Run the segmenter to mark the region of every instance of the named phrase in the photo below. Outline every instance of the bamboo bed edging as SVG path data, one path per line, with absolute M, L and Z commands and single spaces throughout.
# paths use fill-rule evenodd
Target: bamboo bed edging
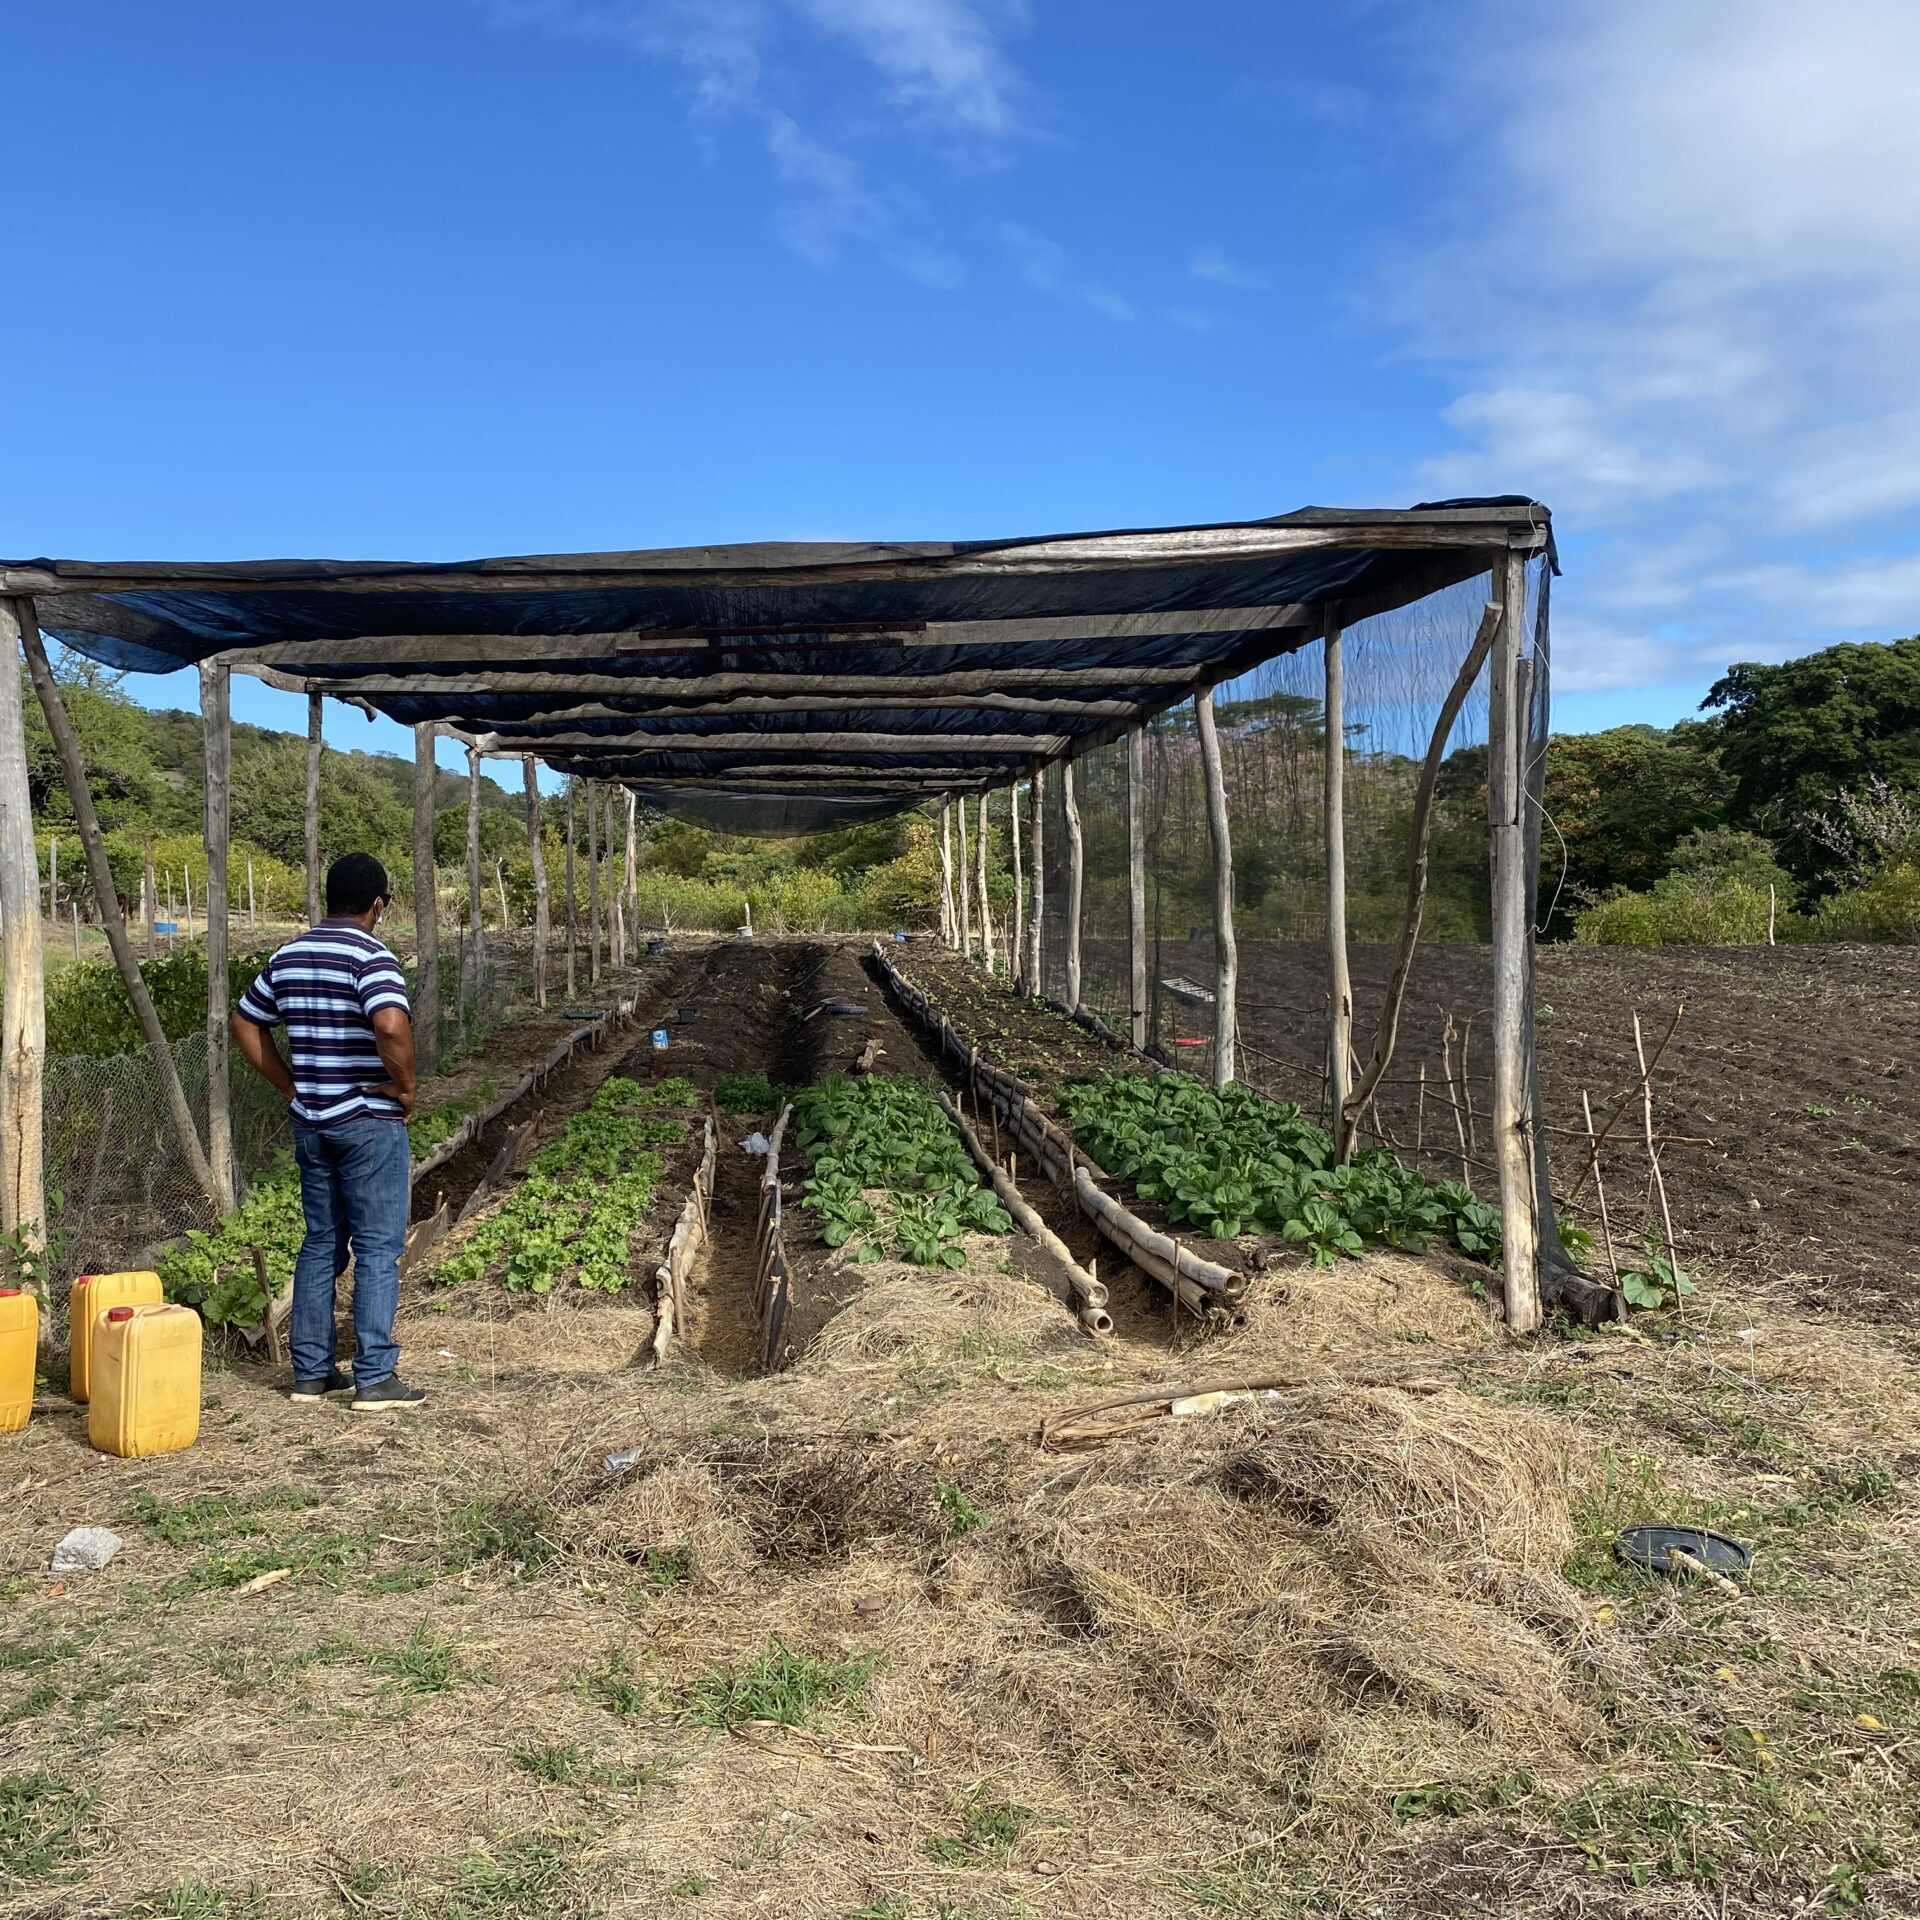
M 702 1155 L 689 1196 L 671 1234 L 665 1256 L 656 1271 L 656 1322 L 651 1351 L 656 1362 L 663 1360 L 677 1330 L 685 1324 L 685 1280 L 706 1244 L 710 1228 L 711 1202 L 717 1159 L 717 1128 L 712 1114 L 704 1122 Z
M 1247 1275 L 1195 1255 L 1170 1235 L 1157 1232 L 1100 1187 L 1106 1176 L 1057 1124 L 1042 1112 L 1018 1078 L 984 1060 L 899 972 L 876 939 L 873 954 L 883 974 L 905 1002 L 966 1063 L 976 1096 L 984 1085 L 989 1105 L 1005 1119 L 1016 1141 L 1079 1206 L 1105 1238 L 1196 1315 L 1225 1315 L 1244 1325 Z
M 986 1153 L 982 1143 L 951 1096 L 943 1091 L 939 1100 L 959 1132 L 978 1170 L 988 1181 L 997 1198 L 1027 1235 L 1062 1269 L 1076 1302 L 1076 1317 L 1088 1334 L 1104 1335 L 1112 1332 L 1112 1319 L 1106 1311 L 1108 1297 L 1106 1286 L 1080 1267 L 1070 1251 L 1023 1198 L 1007 1174 Z

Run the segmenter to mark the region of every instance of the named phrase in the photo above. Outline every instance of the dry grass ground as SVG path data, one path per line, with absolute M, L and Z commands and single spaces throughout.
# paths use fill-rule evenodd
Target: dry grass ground
M 1920 1770 L 1920 1564 L 1914 1559 L 1920 1376 L 1867 1341 L 1708 1289 L 1688 1318 L 1575 1342 L 1509 1343 L 1457 1277 L 1391 1256 L 1267 1278 L 1249 1330 L 1175 1355 L 1144 1340 L 1101 1349 L 986 1248 L 962 1275 L 879 1268 L 793 1372 L 750 1381 L 633 1365 L 634 1310 L 573 1305 L 496 1321 L 413 1302 L 402 1332 L 432 1409 L 383 1422 L 290 1405 L 251 1367 L 210 1381 L 206 1437 L 190 1455 L 127 1463 L 90 1454 L 77 1415 L 54 1399 L 5 1451 L 0 1915 L 383 1916 L 446 1920 L 686 1914 L 857 1917 L 1914 1913 L 1920 1906 L 1913 1850 Z M 1619 1524 L 1655 1514 L 1716 1520 L 1761 1548 L 1751 1592 L 1738 1600 L 1627 1574 L 1606 1553 Z M 1043 1421 L 1166 1380 L 1268 1383 L 1254 1398 L 1068 1454 L 1037 1445 Z M 46 1554 L 70 1523 L 112 1523 L 128 1545 L 105 1575 L 54 1578 Z

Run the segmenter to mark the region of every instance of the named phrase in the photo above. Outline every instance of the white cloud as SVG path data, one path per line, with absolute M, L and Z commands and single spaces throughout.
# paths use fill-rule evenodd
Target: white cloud
M 1920 628 L 1920 90 L 1920 7 L 1907 0 L 1741 0 L 1609 0 L 1605 6 L 1537 9 L 1513 0 L 1484 0 L 1471 41 L 1481 58 L 1463 67 L 1457 19 L 1434 45 L 1435 81 L 1446 80 L 1450 124 L 1485 129 L 1464 151 L 1451 237 L 1390 266 L 1375 299 L 1455 384 L 1442 416 L 1454 439 L 1419 468 L 1428 491 L 1534 491 L 1559 511 L 1563 541 L 1603 524 L 1609 539 L 1577 556 L 1555 604 L 1600 652 L 1599 675 L 1629 670 L 1656 682 L 1716 671 L 1730 657 L 1776 657 L 1849 631 L 1876 638 Z
M 1262 276 L 1235 263 L 1221 247 L 1208 245 L 1196 249 L 1189 262 L 1188 277 L 1234 290 L 1251 291 L 1264 290 L 1268 283 Z
M 1002 137 L 1015 132 L 1021 83 L 978 10 L 963 0 L 797 0 L 800 11 L 819 27 L 850 44 L 888 80 L 892 100 L 906 115 L 929 113 L 966 134 Z
M 1113 289 L 1077 274 L 1062 246 L 1017 223 L 1002 223 L 997 232 L 1025 283 L 1035 290 L 1063 300 L 1085 305 L 1109 320 L 1130 323 L 1136 316 L 1133 304 Z

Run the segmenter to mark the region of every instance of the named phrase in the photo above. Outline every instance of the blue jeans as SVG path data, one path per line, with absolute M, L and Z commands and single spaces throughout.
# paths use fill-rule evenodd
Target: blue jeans
M 335 1283 L 351 1252 L 354 1266 L 355 1383 L 367 1387 L 396 1373 L 399 1351 L 392 1334 L 398 1299 L 398 1266 L 410 1215 L 410 1144 L 406 1125 L 398 1120 L 363 1118 L 324 1129 L 293 1122 L 295 1160 L 300 1171 L 305 1237 L 295 1266 L 290 1331 L 291 1362 L 296 1381 L 327 1377 L 335 1358 Z

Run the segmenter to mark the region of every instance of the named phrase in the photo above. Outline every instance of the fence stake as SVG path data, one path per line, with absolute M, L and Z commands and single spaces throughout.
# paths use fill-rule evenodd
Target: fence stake
M 435 755 L 436 726 L 429 722 L 415 725 L 411 836 L 411 856 L 414 903 L 416 980 L 414 1011 L 416 1042 L 425 1072 L 432 1075 L 439 1069 L 440 1010 L 439 955 L 437 912 L 437 872 L 434 835 L 437 770 Z

